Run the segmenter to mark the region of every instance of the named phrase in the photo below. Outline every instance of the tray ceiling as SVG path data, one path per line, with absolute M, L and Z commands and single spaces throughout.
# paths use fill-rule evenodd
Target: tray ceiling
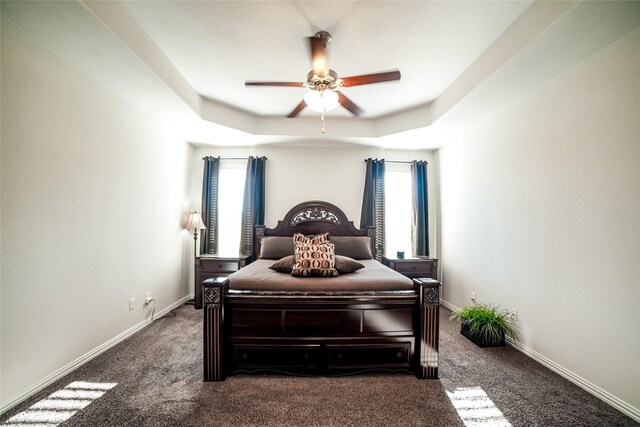
M 283 116 L 290 112 L 301 100 L 305 90 L 297 88 L 245 88 L 244 80 L 304 81 L 311 67 L 305 39 L 319 30 L 328 30 L 334 37 L 328 48 L 329 64 L 341 77 L 398 69 L 402 72 L 402 81 L 361 87 L 345 88 L 344 92 L 366 111 L 364 117 L 376 117 L 433 101 L 480 56 L 527 7 L 529 2 L 330 2 L 321 7 L 315 2 L 134 2 L 123 2 L 127 11 L 153 40 L 199 94 L 237 108 L 260 115 Z M 329 114 L 350 117 L 341 107 Z
M 353 1 L 325 2 L 320 9 L 315 2 L 253 1 L 196 1 L 42 2 L 2 1 L 1 15 L 61 56 L 161 122 L 184 139 L 194 144 L 251 145 L 266 143 L 307 144 L 314 142 L 351 143 L 407 149 L 434 149 L 521 98 L 584 59 L 640 26 L 640 2 L 422 1 Z M 310 66 L 305 39 L 319 30 L 329 31 L 334 37 L 328 49 L 330 67 L 342 77 L 400 69 L 402 81 L 346 88 L 342 91 L 366 112 L 356 119 L 340 107 L 327 115 L 327 134 L 321 134 L 319 114 L 306 110 L 296 119 L 283 118 L 301 101 L 305 88 L 244 87 L 244 80 L 304 81 Z

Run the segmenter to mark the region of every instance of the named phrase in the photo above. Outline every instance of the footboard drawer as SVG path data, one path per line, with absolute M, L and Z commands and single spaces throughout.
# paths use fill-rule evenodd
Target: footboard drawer
M 236 367 L 256 368 L 257 367 L 268 367 L 272 368 L 283 367 L 318 368 L 318 356 L 320 345 L 312 345 L 299 346 L 279 345 L 260 346 L 256 345 L 240 346 L 234 346 L 233 351 L 233 355 Z
M 411 342 L 398 342 L 400 343 L 380 344 L 346 345 L 327 345 L 328 357 L 328 368 L 353 367 L 361 367 L 365 368 L 371 365 L 393 367 L 409 367 L 411 354 Z

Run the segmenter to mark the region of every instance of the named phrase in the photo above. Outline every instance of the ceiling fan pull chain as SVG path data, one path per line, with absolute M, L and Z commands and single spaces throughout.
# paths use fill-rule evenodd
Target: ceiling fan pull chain
M 322 132 L 324 135 L 325 131 L 325 114 L 323 110 L 321 118 L 322 126 Z

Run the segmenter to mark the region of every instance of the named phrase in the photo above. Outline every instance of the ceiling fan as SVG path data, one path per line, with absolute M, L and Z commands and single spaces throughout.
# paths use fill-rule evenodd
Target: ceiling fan
M 303 99 L 287 117 L 292 118 L 297 116 L 305 107 L 323 113 L 322 119 L 324 123 L 324 113 L 336 107 L 341 105 L 357 117 L 364 111 L 338 90 L 343 87 L 349 87 L 383 82 L 396 80 L 400 80 L 401 75 L 399 70 L 387 72 L 339 78 L 336 72 L 328 67 L 326 48 L 333 38 L 327 31 L 319 31 L 312 37 L 308 37 L 309 41 L 311 54 L 312 70 L 308 73 L 306 82 L 245 81 L 245 86 L 271 86 L 298 87 L 310 89 Z

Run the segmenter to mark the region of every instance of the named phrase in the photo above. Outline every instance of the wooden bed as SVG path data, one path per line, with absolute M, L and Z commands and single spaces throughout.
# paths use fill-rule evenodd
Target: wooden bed
M 204 381 L 222 381 L 230 374 L 246 372 L 272 371 L 303 375 L 341 375 L 367 371 L 404 371 L 416 373 L 417 378 L 438 378 L 439 316 L 439 282 L 429 279 L 415 279 L 408 289 L 371 291 L 325 290 L 318 291 L 272 290 L 235 290 L 232 275 L 230 279 L 208 279 L 203 282 L 204 318 L 203 323 Z M 357 229 L 338 207 L 323 201 L 311 201 L 295 205 L 273 229 L 257 226 L 256 231 L 255 258 L 260 252 L 260 238 L 267 236 L 292 236 L 295 232 L 310 235 L 328 232 L 333 236 L 373 236 L 373 229 Z M 319 281 L 328 279 L 314 278 Z

